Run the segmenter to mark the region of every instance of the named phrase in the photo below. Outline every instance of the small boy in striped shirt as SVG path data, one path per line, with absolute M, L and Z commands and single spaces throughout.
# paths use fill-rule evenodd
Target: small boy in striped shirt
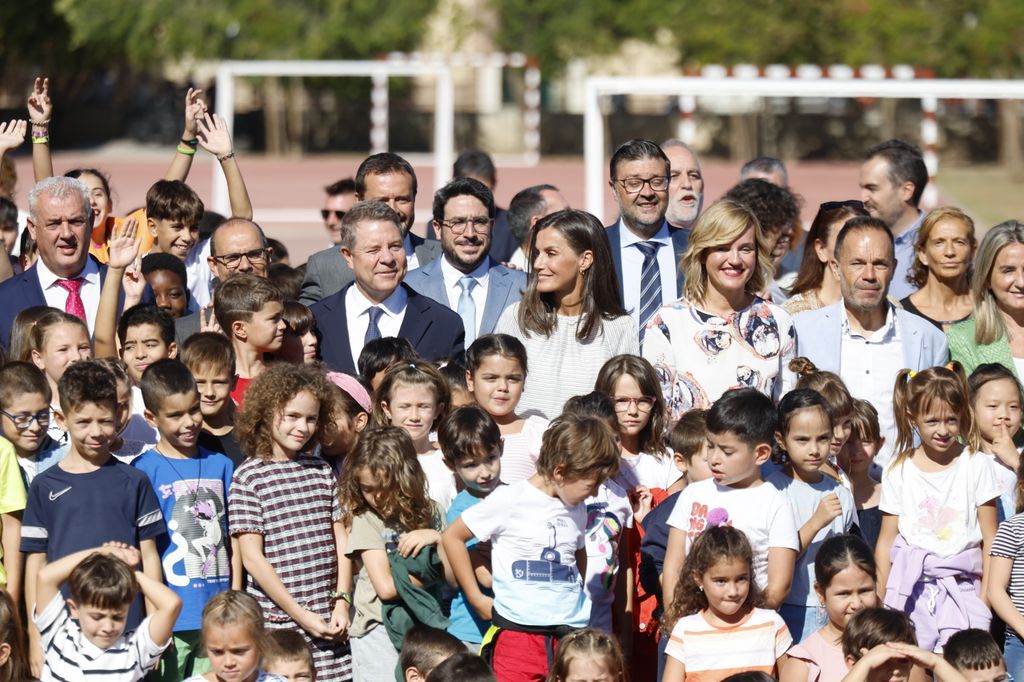
M 124 543 L 108 542 L 101 547 L 73 553 L 47 565 L 39 570 L 33 618 L 39 631 L 44 654 L 44 664 L 41 681 L 87 679 L 107 682 L 137 682 L 156 666 L 160 656 L 167 647 L 182 603 L 172 590 L 134 568 L 140 561 L 140 551 Z M 128 611 L 139 590 L 153 607 L 152 614 L 143 620 L 138 629 L 125 633 Z M 59 586 L 68 581 L 71 596 L 65 602 Z

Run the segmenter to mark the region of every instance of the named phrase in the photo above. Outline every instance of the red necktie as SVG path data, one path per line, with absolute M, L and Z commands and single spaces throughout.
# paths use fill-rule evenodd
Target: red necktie
M 58 280 L 56 284 L 67 291 L 68 295 L 65 304 L 65 312 L 75 316 L 83 321 L 87 321 L 86 314 L 83 301 L 80 294 L 80 289 L 83 283 L 83 278 Z

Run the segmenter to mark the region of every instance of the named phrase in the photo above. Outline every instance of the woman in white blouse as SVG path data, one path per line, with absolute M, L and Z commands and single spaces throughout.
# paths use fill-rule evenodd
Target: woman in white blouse
M 673 420 L 689 409 L 706 409 L 728 389 L 743 387 L 753 387 L 776 399 L 780 396 L 783 376 L 795 354 L 795 332 L 790 315 L 780 307 L 761 298 L 757 293 L 764 290 L 771 271 L 760 228 L 753 213 L 739 202 L 721 200 L 701 214 L 691 231 L 689 246 L 680 263 L 685 279 L 683 298 L 662 308 L 648 324 L 642 354 L 656 368 Z
M 621 306 L 609 243 L 603 226 L 593 215 L 582 211 L 566 209 L 539 220 L 531 231 L 529 252 L 531 256 L 528 284 L 521 301 L 505 309 L 494 331 L 519 338 L 527 350 L 530 371 L 519 407 L 520 414 L 537 414 L 549 419 L 557 417 L 568 397 L 591 391 L 600 369 L 607 360 L 622 353 L 638 353 L 638 334 L 632 318 Z

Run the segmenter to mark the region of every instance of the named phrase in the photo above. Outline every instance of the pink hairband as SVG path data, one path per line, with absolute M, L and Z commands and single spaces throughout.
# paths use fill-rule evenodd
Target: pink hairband
M 360 382 L 354 377 L 345 373 L 335 372 L 328 372 L 325 377 L 331 382 L 340 388 L 353 398 L 367 413 L 371 412 L 371 399 L 369 394 Z

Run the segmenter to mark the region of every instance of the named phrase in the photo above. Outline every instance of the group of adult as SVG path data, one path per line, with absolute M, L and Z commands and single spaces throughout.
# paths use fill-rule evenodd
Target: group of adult
M 352 374 L 364 344 L 381 336 L 401 336 L 430 361 L 454 357 L 480 335 L 501 331 L 520 338 L 528 349 L 530 375 L 520 410 L 553 418 L 569 396 L 590 390 L 603 361 L 622 353 L 641 354 L 655 366 L 673 415 L 708 406 L 730 387 L 751 386 L 776 397 L 793 385 L 788 362 L 799 354 L 842 377 L 853 396 L 870 400 L 879 410 L 884 432 L 891 427 L 891 380 L 899 368 L 921 369 L 945 362 L 949 352 L 969 370 L 983 362 L 1000 362 L 1020 376 L 1024 361 L 1024 226 L 1012 220 L 990 230 L 978 247 L 971 218 L 951 207 L 925 214 L 917 207 L 928 177 L 917 149 L 895 139 L 868 150 L 860 174 L 860 199 L 822 203 L 802 245 L 802 260 L 793 260 L 799 202 L 787 186 L 783 166 L 770 160 L 745 167 L 746 179 L 705 210 L 701 163 L 692 149 L 678 141 L 631 140 L 618 148 L 610 160 L 609 185 L 621 212 L 618 221 L 606 227 L 586 212 L 570 209 L 555 186 L 539 185 L 521 190 L 505 211 L 494 204 L 494 167 L 470 156 L 470 169 L 456 167 L 457 178 L 434 194 L 430 226 L 414 227 L 417 181 L 413 167 L 398 155 L 383 152 L 364 159 L 353 181 L 330 185 L 322 214 L 332 244 L 308 259 L 301 297 L 316 317 L 325 365 Z M 74 179 L 49 179 L 31 191 L 28 227 L 38 246 L 38 263 L 0 285 L 0 335 L 6 339 L 17 312 L 33 304 L 65 308 L 70 295 L 97 301 L 105 269 L 88 255 L 93 206 Z M 266 276 L 271 255 L 265 234 L 252 220 L 231 217 L 213 231 L 206 265 L 220 282 L 239 271 Z M 202 310 L 177 320 L 179 341 L 211 325 L 209 312 Z

